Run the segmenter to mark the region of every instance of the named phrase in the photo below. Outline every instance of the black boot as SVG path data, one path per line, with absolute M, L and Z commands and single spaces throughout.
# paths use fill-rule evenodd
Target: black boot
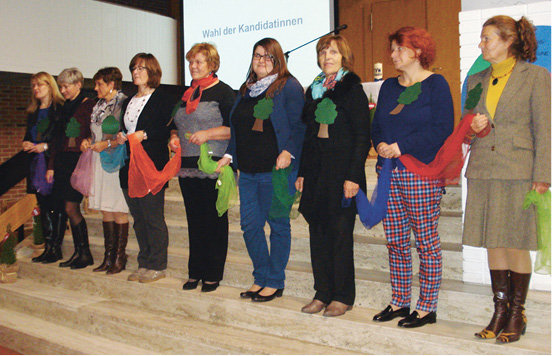
M 67 223 L 67 216 L 65 212 L 53 212 L 53 219 L 52 246 L 48 255 L 43 257 L 42 263 L 52 263 L 62 259 L 61 245 L 62 245 L 66 229 Z
M 77 248 L 76 247 L 77 255 L 73 261 L 70 265 L 71 269 L 81 269 L 93 264 L 93 258 L 90 251 L 89 246 L 87 227 L 86 222 L 83 218 L 79 224 L 75 226 L 71 226 L 72 231 Z
M 45 249 L 42 254 L 36 257 L 32 258 L 32 262 L 42 262 L 46 256 L 50 255 L 52 251 L 50 251 L 53 247 L 53 243 L 54 217 L 52 212 L 46 209 L 40 208 L 40 214 L 42 226 L 43 235 L 45 242 Z
M 116 225 L 114 221 L 107 222 L 103 222 L 104 239 L 104 243 L 105 249 L 103 262 L 97 267 L 93 269 L 94 272 L 98 272 L 105 271 L 109 270 L 113 262 L 116 249 L 116 244 L 117 238 L 115 232 L 115 227 Z
M 116 251 L 113 262 L 112 266 L 107 270 L 106 274 L 115 274 L 120 272 L 126 268 L 127 257 L 126 252 L 126 247 L 128 239 L 128 231 L 129 223 L 123 224 L 115 224 L 115 235 L 117 236 Z

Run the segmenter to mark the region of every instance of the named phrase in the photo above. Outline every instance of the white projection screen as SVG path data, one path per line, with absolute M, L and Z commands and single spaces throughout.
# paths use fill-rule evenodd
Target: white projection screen
M 221 60 L 221 64 L 218 73 L 219 78 L 235 89 L 239 88 L 244 81 L 251 61 L 252 47 L 257 41 L 265 37 L 275 38 L 281 45 L 284 52 L 291 50 L 334 29 L 334 0 L 224 0 L 183 0 L 183 31 L 184 55 L 195 43 L 206 42 L 213 44 L 217 47 Z M 316 63 L 316 41 L 289 54 L 288 68 L 303 86 L 308 86 L 320 71 Z M 191 79 L 188 69 L 188 62 L 184 62 L 185 84 L 189 86 Z

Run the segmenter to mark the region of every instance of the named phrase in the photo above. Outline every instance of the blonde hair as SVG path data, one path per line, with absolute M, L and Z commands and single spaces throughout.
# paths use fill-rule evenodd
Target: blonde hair
M 64 99 L 60 92 L 55 80 L 49 73 L 43 72 L 39 72 L 32 75 L 30 81 L 32 87 L 33 80 L 34 81 L 40 84 L 44 84 L 49 87 L 50 99 L 51 104 L 56 105 L 64 103 Z M 40 104 L 39 100 L 36 98 L 31 89 L 31 102 L 25 111 L 28 113 L 33 113 L 39 108 Z
M 82 87 L 83 84 L 84 86 L 84 79 L 82 74 L 79 69 L 75 67 L 65 69 L 58 75 L 57 82 L 59 85 L 66 84 L 75 84 L 80 81 Z
M 188 51 L 185 58 L 189 61 L 198 54 L 204 55 L 209 66 L 209 67 L 213 73 L 217 72 L 220 66 L 220 57 L 216 48 L 214 45 L 207 43 L 197 43 Z

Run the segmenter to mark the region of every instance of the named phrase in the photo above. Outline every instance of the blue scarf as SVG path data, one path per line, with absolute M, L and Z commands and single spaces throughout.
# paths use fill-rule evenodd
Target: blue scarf
M 335 84 L 331 87 L 327 82 L 325 86 L 326 75 L 322 71 L 314 80 L 311 85 L 311 89 L 312 97 L 314 100 L 322 98 L 322 97 L 329 87 L 332 88 Z M 340 68 L 337 74 L 333 80 L 335 82 L 340 81 L 344 75 L 348 73 L 347 69 Z
M 276 74 L 270 75 L 263 78 L 253 83 L 248 83 L 247 86 L 250 91 L 249 96 L 253 98 L 258 96 L 262 93 L 277 79 L 278 75 L 277 72 Z
M 359 218 L 364 226 L 369 229 L 376 225 L 386 216 L 387 210 L 387 204 L 389 195 L 392 167 L 392 159 L 383 159 L 383 166 L 380 172 L 377 185 L 369 202 L 365 193 L 360 189 L 355 197 L 356 206 Z M 351 199 L 342 198 L 342 207 L 349 207 L 351 203 Z

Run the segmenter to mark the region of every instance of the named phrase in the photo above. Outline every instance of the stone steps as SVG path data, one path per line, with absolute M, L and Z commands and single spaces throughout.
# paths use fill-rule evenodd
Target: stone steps
M 224 285 L 212 293 L 181 290 L 182 280 L 169 277 L 154 283 L 144 284 L 126 281 L 129 271 L 113 276 L 93 272 L 91 267 L 78 271 L 59 268 L 53 265 L 34 264 L 21 259 L 21 279 L 13 285 L 0 285 L 0 306 L 21 313 L 30 313 L 62 326 L 131 344 L 159 353 L 279 353 L 323 354 L 327 353 L 408 354 L 550 354 L 550 335 L 531 329 L 532 321 L 529 316 L 530 329 L 520 341 L 509 345 L 496 345 L 493 340 L 481 341 L 472 336 L 478 325 L 441 319 L 435 324 L 412 330 L 398 328 L 395 322 L 377 323 L 371 321 L 371 317 L 377 310 L 356 305 L 353 310 L 338 318 L 325 318 L 320 315 L 305 315 L 298 310 L 308 299 L 287 295 L 268 303 L 254 303 L 236 297 L 241 289 Z
M 152 352 L 141 348 L 97 336 L 53 323 L 23 312 L 18 312 L 2 307 L 0 311 L 1 318 L 0 327 L 0 344 L 14 349 L 23 354 L 95 354 L 110 355 L 127 354 L 132 355 L 141 354 L 153 354 Z
M 95 291 L 83 286 L 94 282 L 82 274 L 80 283 L 76 285 L 77 290 L 41 283 L 32 279 L 21 279 L 16 284 L 0 286 L 2 305 L 20 313 L 28 313 L 41 318 L 51 320 L 49 327 L 57 333 L 66 329 L 98 335 L 106 345 L 117 344 L 140 345 L 148 351 L 130 346 L 127 352 L 121 352 L 124 348 L 106 348 L 114 350 L 111 354 L 127 353 L 138 354 L 150 353 L 161 354 L 242 354 L 246 353 L 263 354 L 271 353 L 276 346 L 279 354 L 299 354 L 304 352 L 314 354 L 345 354 L 347 350 L 335 349 L 307 342 L 291 340 L 258 332 L 252 340 L 250 331 L 233 326 L 194 318 L 162 308 L 150 309 L 147 303 L 128 303 L 146 296 L 137 294 L 130 298 L 116 293 L 99 297 L 93 293 L 106 294 L 101 291 Z M 23 315 L 18 319 L 9 319 L 13 324 L 20 324 L 26 320 Z M 88 353 L 95 354 L 104 352 L 89 345 Z M 111 285 L 107 287 L 112 290 L 120 285 L 120 281 L 111 280 Z
M 439 307 L 438 311 L 440 319 L 470 323 L 483 326 L 487 324 L 493 309 L 491 292 L 488 286 L 466 284 L 457 280 L 450 280 L 444 279 L 442 284 L 439 296 Z M 355 269 L 356 285 L 356 298 L 355 305 L 376 310 L 384 308 L 386 304 L 391 298 L 391 289 L 388 273 L 381 270 L 362 268 L 357 265 Z M 307 300 L 312 298 L 314 282 L 310 262 L 297 260 L 292 256 L 286 270 L 286 295 L 302 298 Z M 246 289 L 252 284 L 252 265 L 246 251 L 229 251 L 222 285 Z M 542 318 L 542 314 L 550 316 L 550 293 L 530 290 L 527 303 L 527 316 L 532 321 L 527 328 L 533 332 L 550 334 L 550 318 Z M 170 246 L 169 251 L 167 272 L 170 277 L 177 279 L 182 283 L 187 279 L 187 271 L 188 251 L 187 247 L 175 247 Z M 135 239 L 130 239 L 127 248 L 128 260 L 127 269 L 131 271 L 137 268 L 138 245 Z M 103 238 L 95 236 L 90 237 L 91 250 L 95 259 L 95 267 L 103 260 Z M 418 275 L 413 277 L 413 287 L 412 294 L 414 303 L 419 293 Z M 67 236 L 64 245 L 64 256 L 70 256 L 73 250 L 72 245 Z M 365 318 L 372 318 L 368 314 Z

